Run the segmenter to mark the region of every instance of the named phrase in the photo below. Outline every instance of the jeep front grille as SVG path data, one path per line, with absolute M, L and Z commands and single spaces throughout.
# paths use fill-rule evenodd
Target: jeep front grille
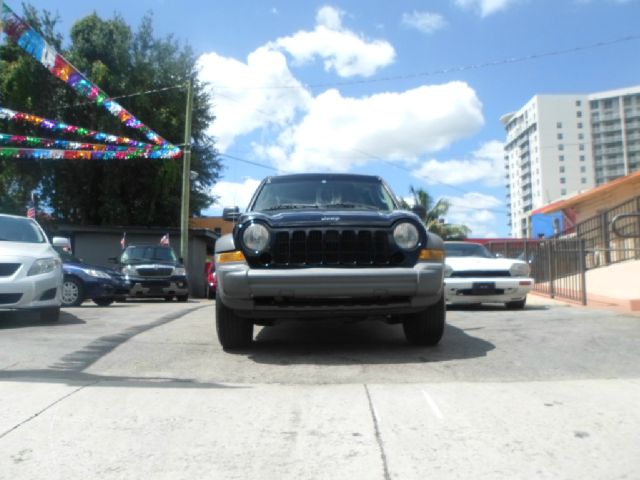
M 357 230 L 315 229 L 308 230 L 298 230 L 276 231 L 272 243 L 272 249 L 270 253 L 264 254 L 257 258 L 257 262 L 251 262 L 256 266 L 289 267 L 316 266 L 360 266 L 393 266 L 401 264 L 405 258 L 403 253 L 390 243 L 390 236 L 388 230 L 376 229 Z

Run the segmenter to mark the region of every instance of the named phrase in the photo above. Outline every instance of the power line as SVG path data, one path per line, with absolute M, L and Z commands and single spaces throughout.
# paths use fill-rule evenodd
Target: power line
M 268 165 L 253 161 L 234 156 L 232 155 L 220 153 L 219 156 L 230 158 L 230 159 L 245 163 L 264 168 L 272 170 L 277 172 L 279 170 L 274 167 Z
M 109 97 L 108 100 L 116 100 L 129 98 L 172 90 L 177 89 L 186 88 L 186 85 L 181 84 L 168 87 L 164 87 L 150 90 L 117 96 Z M 62 110 L 89 105 L 95 105 L 95 101 L 89 102 L 78 103 L 66 106 L 62 106 L 55 109 L 56 110 Z
M 640 34 L 633 34 L 626 36 L 611 40 L 606 40 L 584 45 L 577 46 L 565 49 L 560 49 L 520 56 L 488 61 L 480 63 L 441 68 L 429 71 L 400 75 L 382 77 L 371 79 L 348 80 L 341 82 L 332 82 L 304 85 L 308 89 L 323 88 L 365 84 L 387 82 L 412 79 L 445 74 L 455 73 L 525 62 L 549 57 L 558 56 L 605 47 L 621 43 L 640 40 Z M 246 90 L 255 89 L 299 89 L 304 87 L 300 85 L 263 85 L 265 86 L 245 87 L 241 87 Z M 233 86 L 215 85 L 215 88 L 226 89 L 238 89 L 238 86 Z

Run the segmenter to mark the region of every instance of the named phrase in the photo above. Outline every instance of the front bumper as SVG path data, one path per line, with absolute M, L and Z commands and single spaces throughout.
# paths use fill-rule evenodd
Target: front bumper
M 62 269 L 56 269 L 55 271 L 40 275 L 28 277 L 8 278 L 0 280 L 0 310 L 20 310 L 37 309 L 51 307 L 59 307 L 61 303 L 62 273 Z
M 454 304 L 501 303 L 523 300 L 532 289 L 534 281 L 532 278 L 514 277 L 479 277 L 477 278 L 445 278 L 445 295 L 447 303 Z
M 442 263 L 422 262 L 411 268 L 317 268 L 295 269 L 251 269 L 248 265 L 239 263 L 216 265 L 217 289 L 220 300 L 228 307 L 241 316 L 257 318 L 291 318 L 322 316 L 332 313 L 359 316 L 384 315 L 415 312 L 437 302 L 442 294 L 444 269 Z
M 161 279 L 157 278 L 152 279 L 141 277 L 133 277 L 129 276 L 127 279 L 131 286 L 129 292 L 129 296 L 134 297 L 153 298 L 171 296 L 178 296 L 187 295 L 189 291 L 188 282 L 186 276 L 175 276 Z

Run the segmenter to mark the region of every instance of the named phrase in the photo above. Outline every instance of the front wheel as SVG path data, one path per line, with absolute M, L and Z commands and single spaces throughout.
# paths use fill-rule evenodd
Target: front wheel
M 508 302 L 505 303 L 506 308 L 511 310 L 516 309 L 522 309 L 525 307 L 526 301 L 526 296 L 524 299 L 516 301 Z
M 225 351 L 244 348 L 251 344 L 253 337 L 253 323 L 249 320 L 238 316 L 232 310 L 225 306 L 218 296 L 216 296 L 216 328 L 219 341 Z
M 179 295 L 176 297 L 178 302 L 187 302 L 189 297 L 187 293 L 186 295 Z
M 406 339 L 410 344 L 424 346 L 433 346 L 439 343 L 444 331 L 446 315 L 446 311 L 444 295 L 434 304 L 422 311 L 414 314 L 408 315 L 403 322 L 403 327 Z
M 104 307 L 111 305 L 115 300 L 114 298 L 110 297 L 106 298 L 96 298 L 92 299 L 93 302 L 99 306 Z
M 84 286 L 81 280 L 74 277 L 65 277 L 63 281 L 62 292 L 61 298 L 63 307 L 72 307 L 79 306 L 84 300 Z

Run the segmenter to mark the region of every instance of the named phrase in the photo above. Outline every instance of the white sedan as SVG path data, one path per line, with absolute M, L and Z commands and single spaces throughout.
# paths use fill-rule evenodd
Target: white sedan
M 59 320 L 61 301 L 61 293 L 63 277 L 62 263 L 58 254 L 49 242 L 46 235 L 38 223 L 30 218 L 0 214 L 0 310 L 38 311 L 42 320 L 55 321 Z
M 529 277 L 530 273 L 529 265 L 523 261 L 515 259 L 498 258 L 481 244 L 468 242 L 445 242 L 446 257 L 445 262 L 445 293 L 447 303 L 458 304 L 504 303 L 508 309 L 521 309 L 525 307 L 526 297 L 535 282 Z

